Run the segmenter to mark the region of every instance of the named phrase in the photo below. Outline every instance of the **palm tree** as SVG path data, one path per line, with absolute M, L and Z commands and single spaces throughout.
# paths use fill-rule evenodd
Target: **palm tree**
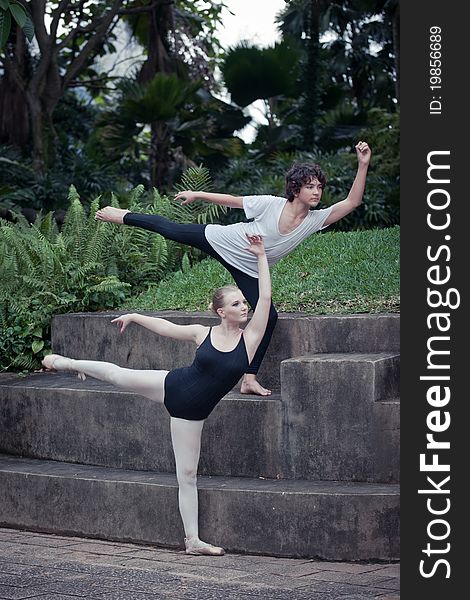
M 304 143 L 309 147 L 319 135 L 318 124 L 322 107 L 321 96 L 327 79 L 339 89 L 346 86 L 350 89 L 359 113 L 375 103 L 389 108 L 393 108 L 393 83 L 398 92 L 395 70 L 398 53 L 397 46 L 398 36 L 392 37 L 392 22 L 396 31 L 399 20 L 397 0 L 350 0 L 341 3 L 329 2 L 325 0 L 291 0 L 278 17 L 279 28 L 285 37 L 292 36 L 303 41 L 305 53 L 303 75 L 302 123 Z M 324 32 L 331 32 L 334 36 L 332 41 L 323 44 L 329 51 L 330 58 L 327 65 L 322 65 L 320 37 Z M 370 49 L 373 42 L 383 49 L 375 55 Z
M 265 100 L 265 114 L 270 128 L 279 125 L 278 113 L 279 98 L 294 97 L 298 95 L 298 82 L 300 51 L 293 45 L 285 41 L 271 47 L 263 49 L 244 43 L 238 45 L 228 51 L 222 65 L 222 70 L 224 81 L 233 101 L 239 106 L 244 107 L 259 99 Z
M 132 4 L 137 12 L 128 14 L 125 19 L 132 35 L 142 47 L 146 56 L 137 78 L 139 83 L 146 83 L 152 79 L 156 73 L 179 73 L 194 79 L 199 79 L 212 88 L 215 84 L 213 73 L 215 64 L 221 51 L 221 46 L 217 36 L 217 26 L 222 24 L 222 11 L 225 7 L 224 3 L 217 0 L 208 1 L 204 0 L 159 0 L 152 2 L 148 0 L 133 0 Z
M 327 11 L 330 4 L 324 0 L 291 0 L 277 18 L 279 28 L 285 39 L 293 37 L 303 42 L 305 53 L 302 76 L 303 101 L 301 108 L 301 122 L 303 142 L 305 149 L 310 149 L 314 146 L 317 117 L 319 113 L 319 96 L 320 62 L 319 58 L 320 48 L 320 35 L 325 25 L 325 18 L 322 26 L 322 17 Z
M 102 119 L 102 137 L 109 151 L 117 157 L 132 145 L 132 140 L 142 132 L 146 126 L 150 126 L 151 133 L 148 148 L 148 160 L 151 185 L 158 188 L 166 181 L 169 172 L 171 138 L 173 122 L 185 104 L 194 101 L 195 95 L 201 84 L 197 82 L 192 83 L 181 80 L 174 74 L 157 73 L 151 81 L 144 85 L 132 80 L 125 80 L 119 85 L 121 96 L 116 110 L 106 113 Z
M 148 124 L 150 128 L 150 145 L 149 156 L 150 178 L 152 185 L 159 186 L 167 179 L 172 152 L 170 148 L 172 137 L 181 127 L 182 108 L 187 101 L 195 103 L 196 99 L 195 92 L 204 85 L 211 87 L 214 83 L 209 63 L 213 62 L 218 43 L 215 33 L 224 4 L 219 2 L 206 2 L 183 0 L 150 2 L 146 0 L 132 0 L 132 4 L 136 12 L 130 12 L 125 18 L 133 36 L 143 48 L 146 58 L 134 82 L 142 86 L 136 98 L 128 98 L 121 107 L 122 117 L 132 129 L 133 114 L 139 122 Z M 187 114 L 183 119 L 185 133 L 189 123 L 198 128 L 198 120 Z M 192 85 L 188 84 L 188 79 L 194 79 L 199 83 Z M 171 73 L 173 77 L 160 77 Z M 137 89 L 133 84 L 131 94 Z M 185 156 L 180 159 L 185 162 Z M 154 93 L 159 97 L 152 97 Z
M 244 116 L 238 108 L 217 99 L 204 89 L 200 81 L 192 82 L 178 78 L 175 74 L 158 73 L 149 83 L 143 85 L 134 80 L 125 80 L 119 85 L 120 97 L 116 107 L 102 115 L 98 129 L 98 139 L 103 142 L 110 162 L 119 161 L 124 154 L 131 152 L 136 159 L 141 153 L 147 156 L 151 185 L 159 189 L 170 187 L 173 167 L 180 171 L 194 165 L 194 159 L 212 162 L 217 154 L 219 167 L 222 156 L 230 157 L 239 155 L 243 149 L 241 139 L 232 136 L 234 130 L 243 128 L 250 119 Z

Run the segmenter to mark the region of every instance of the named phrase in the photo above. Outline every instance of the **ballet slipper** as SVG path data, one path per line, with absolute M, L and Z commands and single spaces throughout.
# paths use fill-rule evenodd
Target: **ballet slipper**
M 195 555 L 200 555 L 221 556 L 225 553 L 224 549 L 204 542 L 197 538 L 185 538 L 185 542 L 186 554 Z
M 55 361 L 59 358 L 65 358 L 60 355 L 54 354 L 48 354 L 50 355 L 46 355 L 42 361 L 43 368 L 47 371 L 54 371 L 56 370 L 54 366 Z
M 61 355 L 55 354 L 46 355 L 42 361 L 43 366 L 46 371 L 55 371 L 59 370 L 55 367 L 56 360 L 62 358 L 66 358 Z M 85 381 L 86 377 L 85 373 L 81 372 L 77 372 L 77 376 L 80 380 Z M 65 370 L 71 370 L 70 368 Z

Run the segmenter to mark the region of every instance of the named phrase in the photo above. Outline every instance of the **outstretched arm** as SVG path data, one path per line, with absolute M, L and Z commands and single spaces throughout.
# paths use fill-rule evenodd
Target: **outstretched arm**
M 208 328 L 201 325 L 177 325 L 165 319 L 155 317 L 151 317 L 134 313 L 122 315 L 111 321 L 113 323 L 117 323 L 122 334 L 130 323 L 135 323 L 142 326 L 156 334 L 179 340 L 192 341 L 199 345 L 203 340 L 206 334 Z
M 246 250 L 258 257 L 258 274 L 259 298 L 252 318 L 244 331 L 244 336 L 250 360 L 252 359 L 265 333 L 271 305 L 271 280 L 269 268 L 263 242 L 261 236 L 247 236 L 250 242 L 250 246 Z
M 356 176 L 347 198 L 333 205 L 331 212 L 325 221 L 324 225 L 329 225 L 344 217 L 358 207 L 362 202 L 365 186 L 367 173 L 371 155 L 371 150 L 366 142 L 361 141 L 355 146 L 358 160 L 358 167 Z
M 209 192 L 187 190 L 180 192 L 175 196 L 175 200 L 180 201 L 183 206 L 199 199 L 215 204 L 222 205 L 233 208 L 243 208 L 243 197 L 235 196 L 228 194 L 213 193 Z

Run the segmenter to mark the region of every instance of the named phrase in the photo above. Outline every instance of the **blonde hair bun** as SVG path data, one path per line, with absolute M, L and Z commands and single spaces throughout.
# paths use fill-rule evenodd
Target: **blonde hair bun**
M 209 305 L 209 309 L 213 312 L 218 316 L 217 310 L 223 307 L 225 303 L 225 294 L 235 291 L 239 291 L 237 287 L 233 285 L 226 285 L 216 290 L 213 295 L 212 301 Z

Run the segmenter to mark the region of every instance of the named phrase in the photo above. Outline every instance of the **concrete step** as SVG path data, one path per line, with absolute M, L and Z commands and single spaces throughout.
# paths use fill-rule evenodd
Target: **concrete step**
M 175 466 L 170 436 L 169 415 L 164 407 L 139 395 L 121 391 L 112 386 L 90 378 L 83 382 L 72 374 L 54 373 L 37 373 L 24 378 L 0 377 L 0 394 L 2 398 L 0 409 L 0 452 L 31 457 L 127 469 L 150 470 L 174 473 Z M 231 392 L 221 401 L 204 426 L 199 473 L 206 475 L 256 477 L 261 476 L 274 478 L 283 473 L 282 458 L 282 420 L 283 410 L 279 393 L 268 397 L 249 396 Z
M 287 430 L 285 436 L 285 450 L 291 461 L 291 476 L 296 478 L 394 482 L 399 481 L 399 355 L 391 353 L 351 354 L 337 353 L 298 357 L 283 361 L 281 371 L 282 397 L 286 412 L 284 418 Z
M 281 313 L 268 350 L 258 376 L 263 384 L 275 390 L 280 390 L 280 363 L 286 359 L 307 354 L 352 352 L 356 353 L 399 352 L 399 314 L 359 315 L 329 315 L 321 316 Z M 107 361 L 132 368 L 149 369 L 170 369 L 187 365 L 194 359 L 195 345 L 155 335 L 142 327 L 133 324 L 121 335 L 115 325 L 111 324 L 111 319 L 123 313 L 104 312 L 100 313 L 73 313 L 54 317 L 52 324 L 52 346 L 55 352 L 74 358 Z M 178 324 L 200 323 L 208 326 L 217 324 L 219 320 L 207 313 L 186 313 L 175 311 L 141 313 L 169 319 Z
M 202 441 L 200 472 L 204 475 L 281 478 L 288 479 L 359 481 L 393 483 L 399 481 L 399 404 L 396 400 L 399 360 L 396 354 L 379 353 L 375 354 L 322 354 L 286 360 L 282 365 L 283 392 L 269 397 L 247 396 L 232 392 L 223 399 L 206 423 Z M 135 394 L 124 392 L 90 378 L 83 383 L 71 374 L 41 373 L 24 378 L 0 380 L 0 390 L 3 400 L 0 410 L 0 452 L 31 457 L 130 469 L 147 469 L 173 473 L 175 467 L 169 433 L 169 417 L 164 407 Z
M 398 558 L 398 531 L 399 491 L 396 485 L 309 481 L 293 481 L 212 477 L 199 477 L 200 533 L 202 538 L 225 547 L 227 551 L 293 557 L 319 557 L 332 560 L 390 560 Z M 78 465 L 0 455 L 0 525 L 54 533 L 147 543 L 172 547 L 182 547 L 183 533 L 177 507 L 177 487 L 174 475 Z

